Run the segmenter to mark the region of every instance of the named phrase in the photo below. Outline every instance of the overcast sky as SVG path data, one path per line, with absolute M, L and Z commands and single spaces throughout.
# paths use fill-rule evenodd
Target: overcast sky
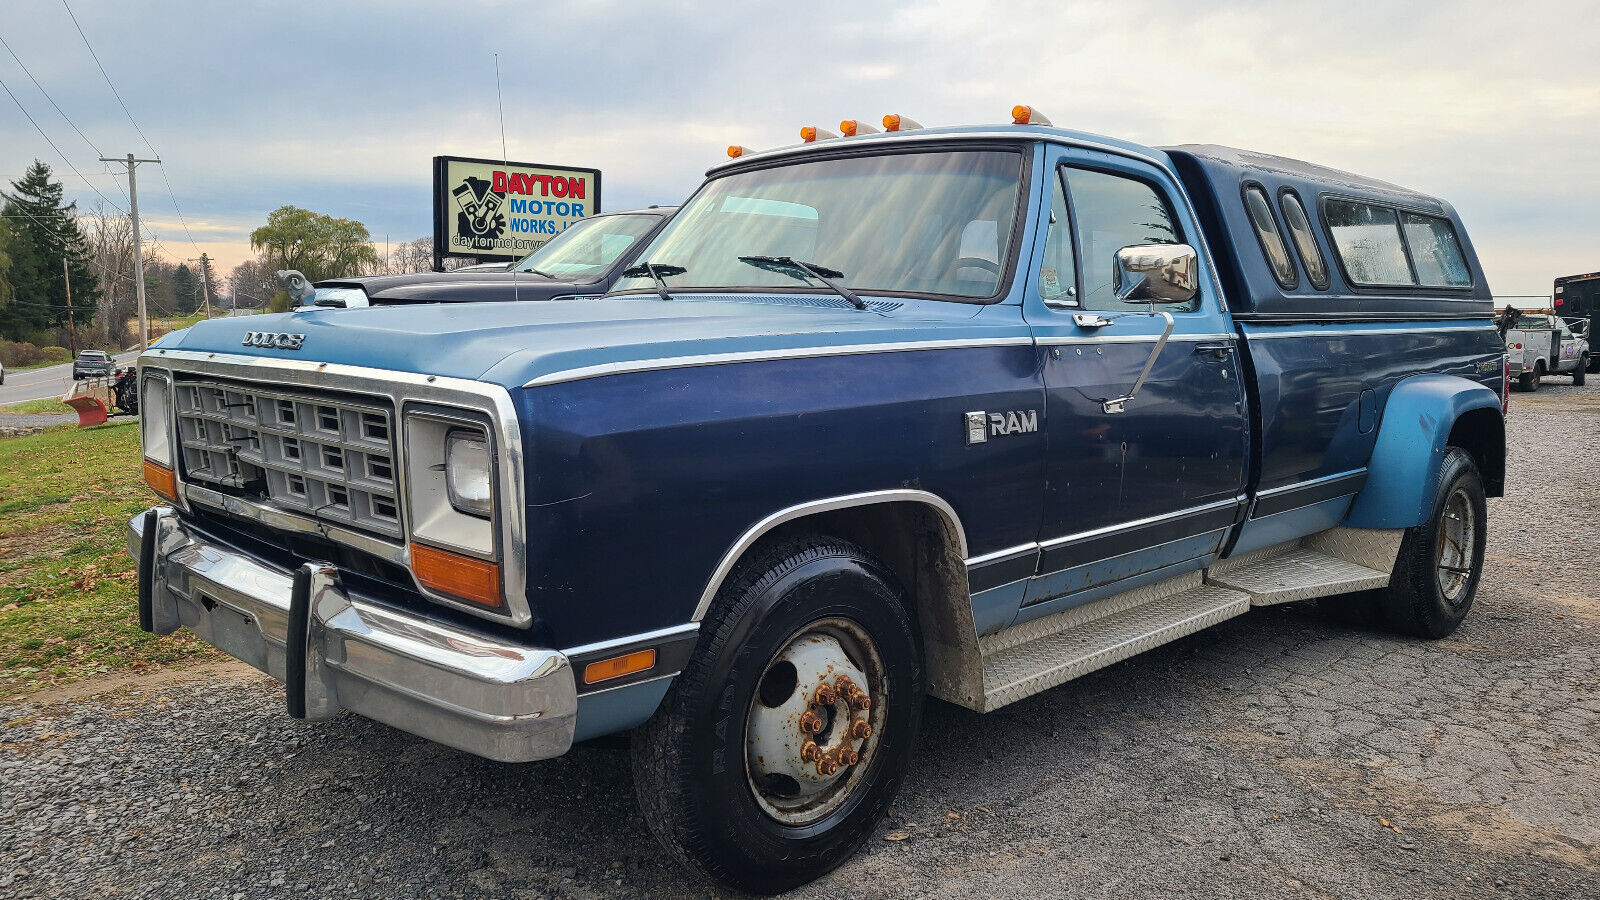
M 225 269 L 249 256 L 248 233 L 279 205 L 292 204 L 365 222 L 380 246 L 430 234 L 430 160 L 434 155 L 500 156 L 493 55 L 499 52 L 510 159 L 601 168 L 606 209 L 680 201 L 732 142 L 760 148 L 795 142 L 799 126 L 902 112 L 930 125 L 1002 122 L 1014 102 L 1032 103 L 1062 126 L 1153 144 L 1222 143 L 1311 160 L 1442 196 L 1460 209 L 1496 294 L 1548 294 L 1554 276 L 1600 269 L 1600 2 L 1179 2 L 951 2 L 909 5 L 751 0 L 722 4 L 669 3 L 665 0 L 469 2 L 191 2 L 187 0 L 68 0 L 94 49 L 164 167 L 194 242 L 183 231 L 160 171 L 141 167 L 140 210 L 169 259 L 211 252 Z M 92 144 L 107 155 L 153 155 L 115 100 L 59 0 L 3 0 L 0 35 Z M 121 207 L 127 203 L 121 186 L 9 55 L 0 49 L 0 78 L 89 183 Z M 0 178 L 10 182 L 37 156 L 62 173 L 70 198 L 99 200 L 0 91 Z

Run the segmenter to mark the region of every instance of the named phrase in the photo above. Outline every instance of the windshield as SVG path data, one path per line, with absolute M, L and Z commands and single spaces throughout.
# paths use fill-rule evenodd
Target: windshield
M 99 351 L 84 351 L 80 353 L 80 359 L 91 361 L 103 361 L 109 358 L 106 353 Z
M 828 289 L 814 276 L 790 263 L 771 262 L 785 258 L 835 272 L 837 282 L 855 291 L 910 292 L 972 299 L 995 297 L 1010 254 L 1020 193 L 1021 154 L 1013 150 L 902 153 L 808 161 L 734 173 L 708 182 L 638 258 L 658 267 L 682 267 L 663 278 L 670 289 Z M 619 280 L 618 290 L 651 288 L 651 278 L 642 274 Z
M 661 219 L 655 215 L 609 215 L 576 222 L 539 249 L 517 263 L 511 271 L 524 272 L 534 271 L 550 275 L 582 280 L 591 276 L 597 278 Z

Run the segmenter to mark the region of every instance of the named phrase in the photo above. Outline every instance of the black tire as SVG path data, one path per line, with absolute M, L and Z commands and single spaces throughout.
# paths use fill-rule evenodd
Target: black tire
M 724 585 L 704 620 L 699 646 L 652 719 L 632 736 L 632 768 L 640 807 L 652 832 L 679 860 L 726 886 L 750 893 L 777 893 L 808 882 L 835 868 L 859 848 L 882 818 L 904 778 L 920 720 L 924 691 L 921 638 L 898 581 L 884 566 L 859 547 L 840 540 L 819 537 L 781 541 L 753 555 Z M 746 756 L 746 730 L 772 662 L 818 622 L 847 620 L 870 635 L 880 663 L 876 684 L 884 689 L 871 752 L 840 776 L 837 805 L 815 821 L 787 825 L 762 807 Z
M 1586 381 L 1586 375 L 1589 365 L 1589 359 L 1586 353 L 1580 360 L 1577 366 L 1572 372 L 1573 384 L 1576 386 L 1584 386 Z
M 1442 462 L 1438 485 L 1427 523 L 1406 530 L 1390 582 L 1382 596 L 1383 619 L 1390 628 L 1401 633 L 1429 639 L 1443 638 L 1454 632 L 1470 611 L 1482 573 L 1486 535 L 1486 500 L 1481 475 L 1472 457 L 1461 448 L 1449 447 Z M 1441 528 L 1445 527 L 1446 512 L 1459 490 L 1465 508 L 1470 510 L 1472 521 L 1462 528 L 1472 534 L 1472 547 L 1458 550 L 1465 559 L 1454 561 L 1467 563 L 1459 581 L 1448 592 L 1440 583 L 1440 566 L 1444 562 L 1446 545 L 1441 545 Z

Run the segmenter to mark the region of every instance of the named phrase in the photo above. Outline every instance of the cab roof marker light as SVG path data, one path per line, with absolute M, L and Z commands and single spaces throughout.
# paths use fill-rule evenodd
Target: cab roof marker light
M 1026 105 L 1019 105 L 1012 107 L 1012 119 L 1014 125 L 1031 125 L 1050 126 L 1052 121 L 1036 108 Z
M 885 132 L 896 132 L 922 129 L 924 126 L 908 117 L 897 114 L 889 114 L 884 116 L 882 121 Z
M 729 158 L 737 158 L 748 155 L 754 152 L 750 148 L 740 145 L 729 145 L 726 152 Z
M 840 136 L 825 129 L 821 129 L 816 126 L 803 126 L 800 130 L 800 135 L 803 142 L 808 143 L 814 142 L 820 140 L 833 139 Z
M 853 119 L 847 119 L 840 122 L 840 133 L 847 137 L 862 134 L 870 134 L 879 133 L 879 129 L 867 122 Z

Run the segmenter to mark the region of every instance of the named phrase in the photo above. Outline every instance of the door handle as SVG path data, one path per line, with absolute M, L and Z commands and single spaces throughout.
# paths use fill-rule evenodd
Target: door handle
M 1199 354 L 1205 354 L 1219 359 L 1224 358 L 1235 349 L 1231 342 L 1202 342 L 1194 345 L 1194 353 Z

